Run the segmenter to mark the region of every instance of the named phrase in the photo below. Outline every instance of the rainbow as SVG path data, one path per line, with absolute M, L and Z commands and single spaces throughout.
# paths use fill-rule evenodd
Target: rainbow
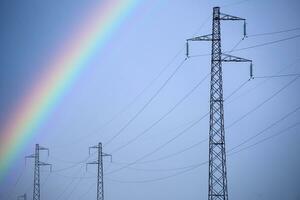
M 12 115 L 1 130 L 0 141 L 0 180 L 2 180 L 25 146 L 38 132 L 38 128 L 44 123 L 51 112 L 62 98 L 64 94 L 72 85 L 85 67 L 87 67 L 87 63 L 96 51 L 103 48 L 120 25 L 138 4 L 141 0 L 104 0 L 92 13 L 79 28 L 79 33 L 76 32 L 72 38 L 65 46 L 54 58 L 52 63 L 46 65 L 47 70 L 40 79 L 16 108 Z

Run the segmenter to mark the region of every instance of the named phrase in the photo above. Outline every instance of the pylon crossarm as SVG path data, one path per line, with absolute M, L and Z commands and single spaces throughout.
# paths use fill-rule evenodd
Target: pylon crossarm
M 198 36 L 193 38 L 187 39 L 187 41 L 212 41 L 212 34 L 207 34 L 209 35 Z
M 191 38 L 186 40 L 186 57 L 189 58 L 189 41 L 208 41 L 219 40 L 217 39 L 213 39 L 212 34 L 206 34 L 208 35 L 199 36 Z
M 50 168 L 50 172 L 52 172 L 52 164 L 47 163 L 43 162 L 40 161 L 38 164 L 40 166 L 49 166 Z
M 111 154 L 103 153 L 102 152 L 102 156 L 105 157 L 110 157 L 110 162 L 112 162 L 112 155 Z
M 86 165 L 95 164 L 100 164 L 96 161 L 91 162 L 85 164 L 88 164 Z
M 246 20 L 246 19 L 239 17 L 227 14 L 221 13 L 220 12 L 219 20 L 229 20 L 233 21 L 242 20 Z
M 25 167 L 27 164 L 27 159 L 31 158 L 35 158 L 35 154 L 32 154 L 28 156 L 25 156 Z
M 252 62 L 252 60 L 247 59 L 231 55 L 222 53 L 222 56 L 221 61 L 224 62 Z
M 32 154 L 28 156 L 25 156 L 25 159 L 30 158 L 35 158 L 35 154 Z
M 19 200 L 20 199 L 27 200 L 26 192 L 25 194 L 17 196 L 17 199 Z
M 253 65 L 252 60 L 247 59 L 235 56 L 222 53 L 222 56 L 221 61 L 224 62 L 249 62 L 250 64 L 250 76 L 249 80 L 252 79 L 253 79 Z
M 44 146 L 39 146 L 39 149 L 37 150 L 43 150 L 47 151 L 49 157 L 50 151 L 49 153 L 49 148 L 43 147 Z
M 89 147 L 89 156 L 91 152 L 91 149 L 98 149 L 99 147 L 100 146 L 97 145 Z
M 236 21 L 244 21 L 243 30 L 243 39 L 247 37 L 246 24 L 246 19 L 239 17 L 226 14 L 220 13 L 219 20 L 223 20 Z
M 88 165 L 100 164 L 98 163 L 100 162 L 94 161 L 92 162 L 86 163 L 86 172 L 88 169 Z

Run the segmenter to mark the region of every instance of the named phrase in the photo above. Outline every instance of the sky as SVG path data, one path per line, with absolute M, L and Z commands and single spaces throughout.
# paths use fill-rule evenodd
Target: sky
M 35 143 L 50 149 L 50 154 L 41 150 L 40 160 L 52 164 L 52 172 L 46 167 L 41 167 L 41 200 L 96 199 L 96 185 L 97 169 L 94 164 L 87 167 L 85 163 L 97 160 L 94 148 L 89 157 L 89 147 L 103 143 L 103 153 L 112 154 L 112 160 L 104 157 L 104 196 L 108 200 L 127 199 L 135 200 L 166 199 L 208 199 L 208 142 L 209 118 L 204 116 L 209 110 L 209 80 L 211 44 L 207 42 L 194 42 L 189 45 L 189 58 L 185 60 L 185 39 L 211 33 L 212 11 L 213 6 L 220 6 L 223 13 L 241 17 L 247 20 L 247 38 L 243 39 L 243 22 L 221 21 L 222 51 L 253 61 L 254 79 L 249 80 L 249 63 L 223 63 L 224 110 L 227 157 L 227 172 L 229 199 L 259 200 L 300 199 L 299 178 L 300 158 L 298 154 L 300 150 L 300 117 L 299 104 L 300 100 L 299 63 L 300 30 L 299 13 L 300 3 L 296 0 L 184 0 L 140 0 L 110 33 L 101 47 L 93 49 L 79 73 L 56 101 L 43 121 L 37 126 L 33 135 L 23 142 L 0 183 L 0 200 L 15 199 L 26 192 L 28 199 L 32 198 L 33 184 L 33 160 L 24 158 L 34 152 Z M 94 9 L 101 9 L 105 1 L 87 0 L 26 0 L 1 0 L 0 5 L 0 42 L 0 94 L 0 127 L 4 127 L 12 116 L 18 114 L 17 106 L 31 95 L 32 88 L 43 84 L 43 76 L 53 70 L 50 64 L 63 54 L 68 44 L 76 41 L 76 37 L 90 21 L 90 16 Z

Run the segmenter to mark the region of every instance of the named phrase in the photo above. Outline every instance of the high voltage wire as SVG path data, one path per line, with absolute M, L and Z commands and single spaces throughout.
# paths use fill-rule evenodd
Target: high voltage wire
M 259 144 L 266 141 L 271 139 L 282 134 L 288 130 L 289 130 L 295 127 L 300 125 L 300 122 L 298 122 L 294 124 L 281 131 L 277 132 L 277 133 L 262 139 L 256 142 L 255 143 L 242 148 L 236 151 L 231 153 L 231 154 L 235 154 L 250 148 Z
M 170 114 L 182 103 L 200 86 L 208 77 L 210 74 L 209 72 L 205 77 L 198 82 L 191 90 L 186 93 L 184 97 L 179 100 L 176 104 L 157 120 L 153 123 L 147 128 L 135 137 L 124 144 L 117 148 L 113 151 L 112 152 L 113 154 L 121 150 L 138 139 L 143 136 L 148 132 L 155 126 L 164 119 Z
M 94 186 L 94 183 L 92 183 L 88 188 L 88 189 L 85 193 L 81 194 L 78 198 L 78 200 L 80 200 L 84 199 L 84 198 L 91 190 Z
M 21 172 L 17 178 L 15 182 L 11 188 L 9 192 L 8 194 L 7 192 L 8 198 L 13 199 L 14 199 L 16 198 L 11 196 L 13 192 L 16 188 L 24 174 L 26 168 L 22 168 Z
M 83 179 L 84 178 L 80 178 L 76 184 L 75 184 L 73 188 L 69 194 L 70 195 L 66 195 L 68 196 L 64 199 L 67 200 L 72 196 L 72 195 L 76 189 Z
M 138 163 L 141 164 L 150 163 L 159 161 L 164 160 L 171 157 L 177 156 L 185 152 L 198 146 L 204 142 L 208 140 L 206 139 L 204 140 L 202 140 L 194 144 L 183 149 L 173 153 L 163 156 L 160 157 L 155 159 L 142 161 Z M 122 162 L 121 164 L 123 164 Z
M 291 81 L 278 91 L 275 93 L 269 98 L 253 109 L 235 121 L 234 123 L 236 123 L 244 118 L 248 115 L 256 110 L 268 101 L 275 97 L 278 94 L 283 90 L 289 86 L 289 85 L 295 81 L 295 79 L 294 79 Z M 191 128 L 193 127 L 210 113 L 206 113 L 205 115 L 200 118 L 200 120 L 195 121 L 182 132 L 179 133 L 179 136 L 176 136 L 175 139 Z M 226 100 L 230 97 L 240 89 L 241 89 L 241 87 L 245 85 L 248 81 L 247 81 L 243 83 L 235 90 L 226 98 L 224 99 Z M 72 168 L 72 166 L 61 170 L 62 171 L 66 169 L 68 169 Z M 227 127 L 228 128 L 229 128 L 234 125 L 232 124 Z M 79 164 L 75 164 L 74 167 L 78 165 Z M 297 76 L 296 80 L 298 78 Z M 173 138 L 172 141 L 174 140 Z M 146 162 L 148 161 L 143 161 Z M 138 163 L 140 163 L 139 161 Z
M 246 50 L 254 48 L 261 47 L 273 44 L 279 43 L 281 42 L 290 40 L 295 39 L 300 37 L 300 33 L 299 35 L 297 35 L 281 39 L 272 41 L 259 44 L 255 45 L 242 48 L 241 48 L 234 50 L 235 52 L 239 51 Z
M 263 46 L 270 44 L 274 44 L 276 42 L 276 43 L 279 42 L 295 38 L 300 36 L 299 34 L 298 36 L 296 36 L 280 40 L 277 41 L 277 42 L 275 41 L 263 44 L 260 45 Z M 246 49 L 258 47 L 260 46 L 256 45 L 254 46 L 253 46 L 245 48 L 237 49 L 236 51 L 244 50 Z M 137 99 L 140 98 L 139 95 L 141 96 L 144 90 L 142 90 L 142 92 L 138 94 Z M 114 120 L 113 118 L 111 121 L 109 119 L 108 123 L 109 121 L 108 125 L 109 124 Z M 123 114 L 121 113 L 126 112 L 122 110 L 124 109 L 122 109 L 120 114 Z M 130 108 L 133 105 L 128 104 Z M 263 77 L 266 78 L 270 78 L 271 76 L 267 77 Z M 263 78 L 261 77 L 255 77 L 258 78 Z M 118 115 L 119 117 L 118 113 L 117 115 L 114 116 L 117 116 Z M 49 174 L 47 178 L 50 176 Z M 253 37 L 253 36 L 254 35 L 250 36 Z M 110 143 L 110 142 L 111 141 L 107 142 Z M 278 77 L 280 76 L 275 76 Z M 135 101 L 134 99 L 133 102 Z M 275 77 L 274 75 L 273 77 Z M 114 117 L 116 118 L 118 117 Z M 104 126 L 106 126 L 105 124 Z M 183 173 L 185 173 L 184 171 Z M 169 177 L 171 177 L 170 175 Z M 150 84 L 151 86 L 151 83 Z M 146 87 L 147 89 L 147 86 Z
M 221 6 L 219 6 L 223 8 L 233 6 L 245 3 L 249 1 L 253 1 L 251 0 L 242 0 L 232 3 Z
M 282 41 L 289 40 L 287 39 L 292 39 L 300 36 L 295 36 L 293 37 L 288 38 L 280 40 L 279 40 L 276 42 Z M 248 47 L 247 48 L 247 49 L 256 47 L 261 46 L 263 45 L 254 45 L 256 46 Z M 268 44 L 274 44 L 275 41 L 267 43 Z M 240 50 L 244 50 L 246 48 L 241 48 L 243 49 L 237 49 L 236 51 Z M 265 45 L 267 44 L 262 44 Z M 278 77 L 280 76 L 275 76 Z M 275 77 L 274 75 L 273 77 Z M 259 78 L 258 76 L 257 78 Z
M 58 197 L 54 199 L 56 200 L 59 200 L 65 193 L 68 189 L 73 183 L 73 182 L 77 179 L 73 178 L 72 179 L 65 189 L 57 196 Z M 73 174 L 77 173 L 76 174 L 80 172 L 83 167 L 82 165 L 79 169 L 80 170 L 78 170 Z
M 87 139 L 89 135 L 90 136 L 97 133 L 109 125 L 117 118 L 122 114 L 128 110 L 138 99 L 140 99 L 143 94 L 155 83 L 158 79 L 171 65 L 176 59 L 182 53 L 185 48 L 185 46 L 183 46 L 175 55 L 169 62 L 169 63 L 162 68 L 162 69 L 142 90 L 137 96 L 135 96 L 133 100 L 128 104 L 124 107 L 116 114 L 105 123 L 99 128 L 91 133 L 82 137 L 78 140 L 72 143 L 82 142 L 83 139 Z M 197 32 L 201 30 L 208 21 L 209 17 L 210 16 L 208 16 L 197 30 L 193 35 L 196 35 Z
M 169 177 L 170 177 L 170 176 L 169 175 Z
M 106 122 L 99 128 L 98 128 L 89 134 L 86 135 L 75 141 L 75 143 L 80 142 L 81 142 L 86 139 L 90 136 L 98 133 L 106 127 L 110 125 L 111 123 L 128 110 L 136 103 L 138 99 L 140 99 L 143 94 L 151 88 L 151 87 L 171 65 L 176 59 L 182 53 L 184 49 L 184 47 L 177 52 L 175 56 L 171 59 L 169 63 L 163 67 L 155 77 L 142 89 L 141 92 L 136 95 L 131 102 L 126 105 L 118 112 Z
M 182 150 L 175 153 L 169 154 L 171 155 L 163 156 L 161 157 L 156 159 L 143 161 L 138 163 L 141 163 L 139 164 L 153 162 L 169 158 L 170 157 L 171 157 L 186 151 L 190 149 L 199 145 L 204 142 L 202 139 L 201 141 L 197 143 Z M 238 87 L 225 98 L 224 101 L 228 103 L 227 104 L 231 103 L 233 101 L 228 102 L 226 101 L 230 98 L 246 84 L 249 80 L 247 80 Z M 289 67 L 293 65 L 294 63 L 291 64 L 286 67 Z M 283 69 L 279 71 L 279 73 L 285 69 L 284 67 Z M 246 94 L 248 93 L 244 93 L 244 95 Z M 262 82 L 265 83 L 265 82 L 266 81 Z M 208 115 L 208 113 L 205 114 Z M 206 138 L 205 142 L 207 140 Z M 296 61 L 298 60 L 297 58 Z M 124 162 L 123 164 L 125 164 Z
M 169 79 L 165 80 L 161 87 L 159 87 L 159 88 L 154 94 L 146 103 L 142 108 L 141 107 L 132 118 L 130 118 L 124 126 L 105 143 L 104 144 L 105 146 L 109 144 L 114 140 L 130 125 L 150 104 L 158 95 L 164 88 L 168 83 L 175 75 L 178 71 L 183 65 L 186 61 L 188 59 L 184 59 L 175 69 L 172 73 L 168 78 Z
M 154 182 L 163 180 L 178 176 L 185 173 L 193 170 L 201 166 L 208 164 L 208 161 L 207 161 L 192 165 L 181 167 L 181 170 L 182 169 L 186 169 L 184 170 L 179 172 L 166 176 L 152 179 L 132 181 L 120 180 L 109 178 L 106 179 L 117 182 L 126 183 L 143 183 Z M 299 125 L 300 125 L 300 122 L 298 122 L 278 132 L 277 133 L 263 139 L 253 144 L 243 148 L 237 151 L 229 153 L 233 150 L 230 150 L 228 152 L 228 156 L 231 156 L 252 147 L 257 145 L 265 141 L 275 137 Z M 176 169 L 175 167 L 174 169 L 170 169 L 172 170 L 176 170 Z M 139 169 L 137 170 L 141 170 L 143 169 Z M 298 106 L 297 111 L 299 108 Z M 158 171 L 160 170 L 158 169 L 157 169 Z
M 155 161 L 161 160 L 174 156 L 174 154 L 179 154 L 185 151 L 203 143 L 204 142 L 208 140 L 206 139 L 205 139 L 189 147 L 175 153 L 173 153 L 169 155 L 161 157 L 157 159 L 152 160 L 148 160 L 139 162 L 137 163 L 147 163 Z M 207 112 L 207 113 L 200 118 L 201 119 L 194 120 L 191 122 L 188 123 L 190 124 L 183 132 L 189 131 L 188 130 L 193 127 L 199 122 L 207 116 L 208 116 L 209 112 Z M 245 82 L 243 83 L 229 95 L 226 99 L 228 99 L 235 93 L 242 88 L 245 84 Z M 181 132 L 173 138 L 171 139 L 172 141 L 180 136 L 182 132 Z M 128 163 L 122 163 L 125 164 L 130 164 Z M 170 141 L 166 142 L 169 143 L 169 142 Z M 248 80 L 247 81 L 248 83 Z
M 264 84 L 270 80 L 272 79 L 270 78 L 272 77 L 268 76 L 265 78 L 266 79 L 262 81 L 257 84 L 256 85 L 256 86 L 247 90 L 237 97 L 228 102 L 227 100 L 227 103 L 231 103 L 235 101 L 241 97 L 245 95 L 250 93 L 252 91 L 256 90 L 257 88 L 258 87 Z M 297 58 L 295 59 L 289 64 L 283 67 L 274 74 L 277 75 L 278 75 L 287 69 L 291 67 L 297 63 L 300 59 L 300 58 Z
M 115 150 L 112 152 L 115 153 L 119 151 L 130 144 L 138 139 L 142 136 L 144 135 L 150 130 L 157 124 L 167 116 L 179 105 L 197 89 L 204 81 L 205 80 L 207 79 L 210 74 L 209 72 L 199 83 L 195 86 L 176 104 L 166 113 L 160 118 L 151 125 L 140 134 L 135 137 L 131 140 L 130 140 L 126 143 Z M 248 80 L 245 82 L 239 87 L 229 96 L 226 98 L 230 98 L 233 95 L 245 85 L 249 80 Z M 244 38 L 243 38 L 230 50 L 232 51 L 241 43 Z
M 190 125 L 178 134 L 174 136 L 171 140 L 172 141 L 177 138 L 181 135 L 189 130 L 197 124 L 203 119 L 207 116 L 208 116 L 209 112 L 207 112 L 207 113 L 203 115 L 203 116 L 196 120 L 194 120 L 188 123 L 189 125 L 190 123 Z M 247 81 L 243 83 L 229 95 L 226 99 L 228 99 L 235 93 L 243 87 L 249 80 L 247 80 Z M 204 140 L 202 140 L 196 144 L 200 144 L 208 140 L 206 139 Z M 146 163 L 151 161 L 143 161 L 141 162 L 137 162 L 140 163 Z M 169 140 L 168 142 L 167 140 L 167 144 L 171 141 Z M 160 161 L 163 158 L 159 158 Z M 182 150 L 184 151 L 187 149 Z M 168 155 L 167 157 L 169 157 Z M 128 164 L 127 162 L 126 164 Z
M 266 99 L 258 105 L 240 117 L 234 121 L 229 125 L 225 128 L 227 129 L 231 128 L 234 125 L 252 113 L 261 107 L 269 101 L 279 94 L 293 83 L 300 77 L 298 75 L 297 77 L 293 79 L 286 84 L 281 88 L 274 93 L 268 98 Z
M 281 122 L 296 112 L 300 109 L 300 106 L 297 107 L 297 108 L 285 115 L 270 125 L 266 127 L 266 128 L 254 135 L 250 137 L 238 145 L 237 145 L 234 147 L 229 150 L 232 151 L 248 142 L 252 140 L 266 131 L 272 128 L 277 125 L 277 124 Z
M 207 116 L 208 116 L 209 112 L 208 112 L 199 119 L 195 121 L 190 125 L 182 131 L 180 132 L 174 137 L 158 147 L 152 151 L 146 154 L 132 162 L 129 163 L 122 167 L 111 171 L 106 173 L 107 174 L 111 174 L 122 170 L 137 163 L 142 160 L 152 155 L 163 148 L 170 143 L 179 137 L 192 128 L 196 125 L 203 119 Z M 260 104 L 250 111 L 245 114 L 241 117 L 236 120 L 226 128 L 226 129 L 230 128 L 238 122 L 240 121 L 262 106 L 276 96 L 285 89 L 289 86 L 295 81 L 296 81 L 298 77 L 289 82 L 281 88 Z
M 256 37 L 260 36 L 273 35 L 277 34 L 290 32 L 300 30 L 300 27 L 295 28 L 287 29 L 284 30 L 271 32 L 261 33 L 248 35 L 248 37 Z
M 287 77 L 296 76 L 300 76 L 300 74 L 299 73 L 296 73 L 292 74 L 287 74 L 275 75 L 261 76 L 256 76 L 253 78 L 276 78 Z
M 232 48 L 232 50 L 228 52 L 235 51 L 237 50 L 233 50 L 237 47 L 236 46 L 240 44 L 240 40 L 237 44 L 237 45 L 234 46 L 234 48 Z M 205 21 L 201 26 L 201 28 L 204 26 L 207 21 L 207 18 Z M 287 38 L 287 39 L 280 40 L 278 41 L 283 41 L 291 38 Z M 175 54 L 175 59 L 176 58 L 179 53 L 176 55 Z M 172 63 L 172 61 L 174 58 L 173 58 L 170 63 Z M 259 45 L 255 45 L 256 47 Z M 181 48 L 180 53 L 182 50 Z M 75 166 L 77 164 L 76 162 Z M 236 49 L 239 50 L 241 49 Z M 279 30 L 278 32 L 280 32 Z M 191 57 L 193 57 L 192 55 Z M 80 162 L 79 163 L 80 165 Z
M 107 142 L 107 144 L 109 143 L 120 134 L 121 134 L 122 131 L 129 126 L 132 121 L 145 109 L 158 94 L 168 82 L 176 73 L 179 69 L 184 63 L 187 59 L 185 58 L 180 64 L 173 72 L 159 89 L 142 108 L 142 110 L 141 108 L 137 114 L 136 112 L 136 116 L 135 116 L 121 129 L 117 133 L 112 139 Z M 79 164 L 85 162 L 90 156 L 89 156 L 82 161 L 76 162 L 71 162 L 59 159 L 55 159 L 58 160 L 59 160 L 63 162 L 74 163 L 72 166 L 57 170 L 55 171 L 62 171 L 70 169 L 75 167 Z M 181 53 L 183 49 L 183 47 L 172 59 L 166 67 L 164 68 L 163 69 L 159 74 L 161 74 L 166 70 L 165 68 L 168 68 L 170 64 L 172 64 L 175 59 L 179 56 L 179 53 Z M 159 75 L 153 79 L 149 85 L 149 87 L 154 83 L 156 79 L 158 79 L 160 75 Z M 208 17 L 200 27 L 199 30 L 206 24 Z M 140 98 L 138 96 L 141 96 L 143 92 L 141 92 L 135 99 L 136 99 Z M 147 90 L 145 87 L 144 90 Z M 148 87 L 147 85 L 146 87 Z M 125 107 L 124 109 L 126 109 Z
M 207 112 L 207 113 L 200 118 L 201 119 L 194 120 L 188 123 L 189 124 L 190 124 L 183 132 L 183 133 L 187 131 L 193 127 L 197 124 L 203 119 L 207 116 L 208 116 L 209 112 Z M 73 165 L 72 166 L 57 170 L 53 171 L 55 172 L 64 171 L 75 167 L 79 165 L 77 164 L 84 163 L 87 159 L 84 160 L 79 162 L 78 162 Z M 226 99 L 228 99 L 235 93 L 243 87 L 248 80 L 247 81 L 243 83 L 229 95 Z M 196 86 L 198 85 L 204 80 L 202 79 L 203 80 L 199 82 Z M 141 163 L 147 162 L 149 161 L 144 161 L 142 162 L 138 162 Z M 175 136 L 175 138 L 179 137 L 180 136 Z M 201 141 L 202 144 L 205 141 Z M 205 79 L 207 75 L 206 75 L 204 79 Z M 181 135 L 180 132 L 179 135 Z M 207 140 L 206 138 L 205 142 Z
M 281 39 L 268 42 L 262 43 L 255 45 L 250 46 L 242 48 L 236 49 L 230 52 L 234 52 L 246 50 L 250 49 L 255 48 L 266 46 L 278 43 L 290 40 L 295 39 L 300 37 L 300 33 L 299 35 L 297 35 Z M 197 57 L 209 56 L 212 55 L 207 53 L 205 54 L 201 54 L 191 55 L 189 56 L 190 58 Z M 227 53 L 231 51 L 229 51 L 224 51 L 224 53 Z

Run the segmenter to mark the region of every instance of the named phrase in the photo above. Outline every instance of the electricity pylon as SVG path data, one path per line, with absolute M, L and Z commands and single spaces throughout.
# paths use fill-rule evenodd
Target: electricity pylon
M 33 195 L 33 200 L 40 200 L 40 166 L 50 166 L 50 171 L 52 171 L 52 165 L 47 163 L 43 162 L 40 161 L 40 151 L 45 150 L 48 152 L 48 157 L 49 155 L 49 149 L 41 146 L 38 144 L 36 144 L 35 149 L 35 153 L 29 156 L 26 156 L 26 160 L 28 158 L 34 158 L 35 162 L 34 163 L 34 178 Z
M 90 147 L 89 148 L 89 155 L 91 149 L 98 149 L 98 155 L 97 161 L 90 162 L 86 164 L 86 168 L 89 164 L 96 164 L 97 166 L 97 200 L 104 200 L 104 190 L 103 173 L 103 157 L 109 156 L 111 159 L 112 161 L 112 155 L 108 154 L 102 152 L 102 143 L 99 142 L 98 145 L 97 145 Z
M 227 177 L 226 161 L 225 140 L 224 122 L 223 93 L 222 68 L 222 62 L 250 62 L 250 80 L 252 77 L 252 61 L 247 59 L 242 58 L 222 53 L 221 48 L 221 36 L 220 21 L 225 20 L 236 21 L 240 20 L 244 22 L 244 39 L 246 36 L 246 24 L 245 19 L 227 14 L 220 13 L 220 7 L 214 7 L 213 11 L 212 34 L 192 38 L 187 40 L 187 57 L 189 56 L 188 43 L 190 41 L 212 41 L 211 60 L 211 71 L 210 94 L 210 115 L 209 138 L 209 172 L 208 195 L 208 200 L 228 200 Z
M 24 200 L 27 200 L 27 196 L 26 193 L 17 197 L 17 200 L 22 200 L 20 199 Z

